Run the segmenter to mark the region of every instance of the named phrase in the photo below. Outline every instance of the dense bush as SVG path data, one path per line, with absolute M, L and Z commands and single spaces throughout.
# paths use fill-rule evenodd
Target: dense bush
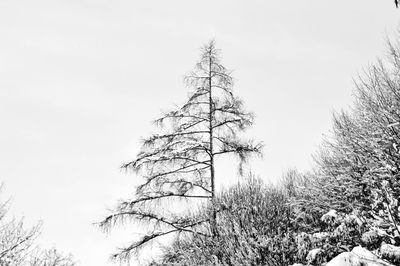
M 287 195 L 282 188 L 271 186 L 267 186 L 258 179 L 251 178 L 221 193 L 215 200 L 213 206 L 209 206 L 202 215 L 212 216 L 212 208 L 216 208 L 218 212 L 217 217 L 217 235 L 208 237 L 192 237 L 176 241 L 171 248 L 167 249 L 161 265 L 287 265 L 297 260 L 297 250 L 294 233 L 291 227 L 290 210 L 287 203 Z

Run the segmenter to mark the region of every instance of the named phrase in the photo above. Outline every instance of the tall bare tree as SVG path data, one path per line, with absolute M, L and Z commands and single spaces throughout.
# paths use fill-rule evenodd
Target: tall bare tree
M 253 115 L 244 110 L 242 101 L 232 93 L 233 81 L 231 74 L 220 62 L 220 51 L 216 48 L 213 40 L 202 48 L 200 60 L 193 71 L 185 77 L 185 83 L 190 90 L 189 96 L 185 104 L 174 110 L 166 113 L 154 122 L 159 126 L 160 132 L 145 139 L 141 149 L 135 160 L 129 162 L 123 165 L 123 169 L 131 169 L 143 177 L 144 182 L 137 188 L 134 199 L 120 202 L 115 210 L 100 223 L 101 227 L 106 230 L 120 223 L 130 220 L 138 221 L 150 226 L 150 230 L 142 237 L 113 255 L 114 259 L 126 260 L 146 244 L 159 237 L 171 234 L 182 233 L 204 234 L 215 235 L 216 209 L 211 219 L 199 220 L 195 216 L 178 212 L 176 206 L 171 201 L 181 203 L 190 201 L 194 199 L 213 201 L 216 189 L 215 184 L 216 178 L 215 161 L 218 156 L 231 154 L 239 157 L 239 170 L 241 174 L 243 165 L 251 155 L 256 154 L 261 155 L 262 144 L 243 139 L 239 134 L 253 124 Z M 210 224 L 208 232 L 197 230 L 198 225 L 206 223 Z

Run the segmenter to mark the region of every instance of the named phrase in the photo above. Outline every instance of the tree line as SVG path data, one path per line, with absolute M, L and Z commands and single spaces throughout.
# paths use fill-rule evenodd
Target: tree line
M 121 166 L 138 174 L 143 182 L 134 193 L 134 198 L 123 200 L 99 225 L 107 231 L 123 223 L 134 222 L 145 226 L 145 234 L 111 255 L 114 260 L 129 261 L 133 255 L 137 258 L 143 248 L 169 235 L 167 245 L 161 246 L 162 255 L 149 261 L 148 265 L 290 265 L 297 263 L 321 265 L 338 255 L 360 245 L 366 248 L 388 263 L 400 263 L 400 257 L 391 256 L 385 249 L 400 247 L 400 142 L 400 47 L 398 43 L 388 43 L 388 55 L 369 68 L 356 82 L 353 107 L 348 111 L 334 113 L 332 134 L 324 140 L 320 149 L 314 155 L 316 166 L 308 172 L 289 171 L 283 176 L 279 185 L 265 184 L 255 177 L 245 177 L 243 182 L 223 191 L 215 191 L 215 179 L 224 174 L 216 169 L 215 157 L 232 155 L 239 159 L 236 164 L 240 171 L 251 156 L 262 154 L 262 143 L 244 138 L 244 131 L 253 124 L 253 114 L 244 110 L 243 103 L 233 92 L 233 79 L 230 72 L 221 63 L 221 55 L 213 40 L 202 48 L 200 58 L 193 71 L 186 76 L 185 83 L 190 90 L 187 101 L 178 108 L 166 113 L 154 122 L 159 126 L 158 132 L 144 139 L 142 147 L 136 158 Z

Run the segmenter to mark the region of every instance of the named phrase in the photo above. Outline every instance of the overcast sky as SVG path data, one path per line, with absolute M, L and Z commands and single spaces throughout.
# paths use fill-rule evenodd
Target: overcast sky
M 61 250 L 70 252 L 85 266 L 109 266 L 108 255 L 120 244 L 133 236 L 129 231 L 121 230 L 107 237 L 91 224 L 104 217 L 117 200 L 133 192 L 135 176 L 120 171 L 119 166 L 137 153 L 140 138 L 152 131 L 151 120 L 157 117 L 160 112 L 184 101 L 187 92 L 182 83 L 182 76 L 191 70 L 198 58 L 200 46 L 214 37 L 223 54 L 223 62 L 226 67 L 234 70 L 235 92 L 244 99 L 248 109 L 256 113 L 256 123 L 249 134 L 265 143 L 265 157 L 251 164 L 255 173 L 266 180 L 277 180 L 287 168 L 309 169 L 312 163 L 311 156 L 330 129 L 332 111 L 348 107 L 352 100 L 353 78 L 378 57 L 385 54 L 385 36 L 394 36 L 399 24 L 400 10 L 396 10 L 392 0 L 323 0 L 277 1 L 260 0 L 248 1 L 176 0 L 160 1 L 84 0 L 0 0 L 0 178 L 5 184 L 5 193 L 13 197 L 12 213 L 18 216 L 25 216 L 28 222 L 43 220 L 44 228 L 40 242 L 45 246 L 55 245 Z M 219 183 L 237 180 L 233 173 Z M 217 173 L 230 173 L 222 166 L 217 169 Z

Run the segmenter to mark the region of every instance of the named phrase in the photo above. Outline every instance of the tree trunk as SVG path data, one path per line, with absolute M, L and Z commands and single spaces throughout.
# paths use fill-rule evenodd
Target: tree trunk
M 213 142 L 213 115 L 214 109 L 213 111 L 212 89 L 212 63 L 211 48 L 209 51 L 209 74 L 208 78 L 209 84 L 208 83 L 209 89 L 209 134 L 210 140 L 209 138 L 210 146 L 210 169 L 211 187 L 211 191 L 212 193 L 211 198 L 212 210 L 213 214 L 212 215 L 211 228 L 213 236 L 216 236 L 217 234 L 216 213 L 215 204 L 213 204 L 215 199 L 215 172 L 214 165 Z

